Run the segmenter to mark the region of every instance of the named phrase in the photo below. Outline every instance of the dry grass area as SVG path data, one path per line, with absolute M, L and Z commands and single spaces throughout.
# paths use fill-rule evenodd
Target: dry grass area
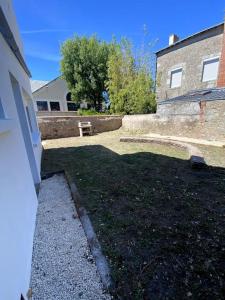
M 200 147 L 204 153 L 206 160 L 211 166 L 202 170 L 191 170 L 186 153 L 179 149 L 167 146 L 147 144 L 120 143 L 118 138 L 122 135 L 129 135 L 119 130 L 90 137 L 78 138 L 80 137 L 46 141 L 43 165 L 43 172 L 56 171 L 65 168 L 76 183 L 82 196 L 82 203 L 88 211 L 104 251 L 109 260 L 115 285 L 114 296 L 123 299 L 224 299 L 225 291 L 225 169 L 224 149 L 218 148 Z

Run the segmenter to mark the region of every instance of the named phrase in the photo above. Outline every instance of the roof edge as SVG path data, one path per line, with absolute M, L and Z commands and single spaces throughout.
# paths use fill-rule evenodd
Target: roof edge
M 0 5 L 0 32 L 2 35 L 5 41 L 9 47 L 16 57 L 22 67 L 29 77 L 31 78 L 31 74 L 20 51 L 10 27 L 8 22 L 3 11 L 2 7 Z
M 42 89 L 48 85 L 52 83 L 61 77 L 63 76 L 61 75 L 58 76 L 52 80 L 48 82 L 36 90 L 31 93 L 34 94 Z
M 200 31 L 194 34 L 187 36 L 187 37 L 177 41 L 177 42 L 169 46 L 162 48 L 154 53 L 157 55 L 165 50 L 170 49 L 184 42 L 185 42 L 185 41 L 202 34 L 206 32 L 217 28 L 225 24 L 223 23 L 225 22 L 220 22 L 222 23 L 219 23 L 215 25 Z

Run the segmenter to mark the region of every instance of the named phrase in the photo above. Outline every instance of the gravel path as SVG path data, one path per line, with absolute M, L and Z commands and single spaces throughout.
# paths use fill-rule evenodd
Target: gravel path
M 32 268 L 31 285 L 33 292 L 33 300 L 65 300 L 88 299 L 92 300 L 99 299 L 106 300 L 111 299 L 109 295 L 104 294 L 98 273 L 92 257 L 89 251 L 86 237 L 79 219 L 77 218 L 77 214 L 73 203 L 68 185 L 63 175 L 55 175 L 52 178 L 42 181 L 39 196 L 39 203 L 34 241 L 33 257 Z

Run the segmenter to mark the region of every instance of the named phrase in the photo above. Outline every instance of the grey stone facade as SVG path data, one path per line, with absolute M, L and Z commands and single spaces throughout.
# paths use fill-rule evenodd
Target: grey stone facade
M 134 115 L 125 115 L 122 121 L 122 128 L 125 130 L 141 133 L 152 133 L 164 135 L 187 137 L 215 141 L 220 141 L 225 142 L 225 100 L 216 100 L 214 101 L 188 102 L 176 102 L 160 105 L 160 111 L 156 114 Z
M 184 94 L 189 91 L 198 89 L 216 87 L 216 80 L 204 82 L 202 82 L 203 62 L 208 59 L 216 57 L 220 57 L 222 48 L 224 25 L 223 23 L 216 26 L 175 43 L 175 44 L 161 50 L 156 53 L 157 57 L 157 86 L 156 90 L 158 102 Z M 179 68 L 182 68 L 182 73 L 181 86 L 176 88 L 170 88 L 171 80 L 171 71 Z

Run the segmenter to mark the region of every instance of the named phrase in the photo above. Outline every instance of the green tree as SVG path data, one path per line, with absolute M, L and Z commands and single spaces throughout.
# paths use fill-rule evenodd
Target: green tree
M 107 63 L 111 45 L 100 41 L 95 35 L 89 38 L 76 36 L 72 39 L 68 39 L 62 46 L 61 49 L 62 58 L 61 63 L 61 71 L 64 79 L 66 80 L 68 87 L 72 94 L 72 98 L 75 102 L 79 103 L 84 100 L 97 110 L 100 108 L 103 99 L 102 92 L 106 90 L 105 83 L 107 80 Z
M 142 48 L 136 58 L 132 51 L 132 44 L 126 39 L 122 39 L 120 44 L 117 44 L 110 53 L 108 64 L 108 79 L 106 84 L 111 102 L 111 112 L 116 113 L 134 114 L 137 113 L 151 113 L 156 111 L 156 104 L 154 90 L 154 82 L 151 76 L 151 69 L 149 56 L 149 52 L 145 54 Z

